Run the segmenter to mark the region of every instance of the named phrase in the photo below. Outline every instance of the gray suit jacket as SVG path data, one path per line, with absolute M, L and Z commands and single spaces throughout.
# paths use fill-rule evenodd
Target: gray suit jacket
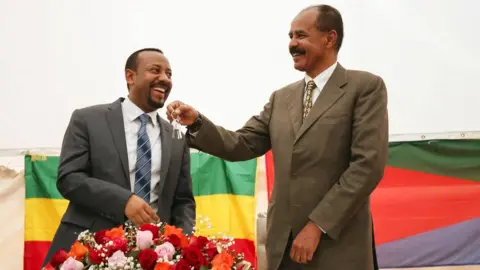
M 70 201 L 68 208 L 62 219 L 62 223 L 69 223 L 95 231 L 117 226 L 125 222 L 127 218 L 124 213 L 126 202 L 132 194 L 130 184 L 128 169 L 128 161 L 121 104 L 123 97 L 111 104 L 103 104 L 75 110 L 72 116 L 64 137 L 58 171 L 57 187 L 61 194 Z M 158 214 L 162 222 L 167 222 L 172 225 L 183 228 L 185 233 L 190 233 L 193 229 L 195 218 L 195 206 L 190 173 L 190 151 L 184 139 L 172 139 L 172 129 L 170 124 L 165 120 L 159 117 L 161 125 L 162 155 L 161 179 L 154 192 L 159 193 L 158 208 Z

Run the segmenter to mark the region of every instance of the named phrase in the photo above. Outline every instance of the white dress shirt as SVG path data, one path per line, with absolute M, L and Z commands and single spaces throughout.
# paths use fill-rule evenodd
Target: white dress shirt
M 334 71 L 337 66 L 337 62 L 334 63 L 334 64 L 315 77 L 313 80 L 316 84 L 316 88 L 313 89 L 312 94 L 312 104 L 314 104 L 320 94 L 321 90 L 322 90 Z M 309 81 L 313 79 L 307 75 L 305 75 L 305 81 L 306 83 L 304 91 L 305 92 L 304 97 L 304 105 L 306 101 L 306 86 Z
M 125 132 L 130 177 L 131 191 L 134 193 L 137 152 L 137 146 L 138 132 L 141 124 L 139 119 L 136 118 L 145 113 L 127 97 L 122 103 L 122 108 Z M 147 132 L 151 147 L 151 183 L 150 188 L 151 192 L 150 197 L 150 205 L 156 213 L 157 209 L 157 203 L 158 195 L 154 191 L 156 185 L 160 182 L 161 156 L 160 124 L 157 117 L 157 111 L 147 113 L 151 119 L 147 125 Z

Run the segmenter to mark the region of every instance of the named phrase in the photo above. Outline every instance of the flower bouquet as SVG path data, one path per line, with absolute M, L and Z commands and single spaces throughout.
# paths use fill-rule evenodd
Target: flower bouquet
M 240 270 L 252 270 L 251 263 L 244 260 L 243 255 L 232 250 L 233 239 L 228 237 L 202 236 L 196 234 L 189 236 L 183 233 L 181 229 L 164 223 L 152 224 L 147 224 L 137 227 L 128 222 L 119 227 L 93 233 L 88 231 L 82 232 L 69 251 L 60 250 L 55 253 L 46 269 L 67 270 L 94 270 L 107 269 L 144 270 L 165 270 L 169 269 L 178 270 L 190 269 L 201 270 L 229 270 L 233 269 Z

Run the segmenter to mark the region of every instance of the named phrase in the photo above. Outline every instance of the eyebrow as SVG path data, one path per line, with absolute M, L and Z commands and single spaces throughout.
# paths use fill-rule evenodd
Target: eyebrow
M 303 34 L 307 34 L 306 31 L 302 30 L 296 30 L 293 32 L 297 35 Z M 288 35 L 291 36 L 292 36 L 292 32 L 290 31 Z
M 152 64 L 151 68 L 152 67 L 154 67 L 162 69 L 163 67 L 160 65 L 156 64 Z M 171 72 L 171 68 L 168 68 L 167 66 L 166 70 L 170 72 Z

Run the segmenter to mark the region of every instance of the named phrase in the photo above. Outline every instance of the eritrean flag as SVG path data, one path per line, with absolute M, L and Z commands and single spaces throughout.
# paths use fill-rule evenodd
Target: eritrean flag
M 199 229 L 213 234 L 219 232 L 235 238 L 235 250 L 244 253 L 246 259 L 256 265 L 255 234 L 255 183 L 257 175 L 257 159 L 241 162 L 228 162 L 203 153 L 191 153 L 191 171 L 194 193 L 197 204 L 197 215 L 209 219 L 212 226 L 209 230 L 199 225 Z M 56 187 L 57 170 L 60 158 L 56 156 L 36 156 L 26 155 L 25 161 L 26 200 L 25 205 L 25 232 L 24 269 L 39 269 L 47 252 L 62 216 L 67 207 L 68 203 L 59 193 Z
M 371 200 L 379 267 L 384 268 L 423 267 L 463 265 L 480 265 L 480 140 L 433 140 L 414 142 L 392 142 L 389 147 L 389 156 L 384 178 L 372 195 Z M 267 187 L 273 186 L 273 160 L 270 152 L 266 156 Z

